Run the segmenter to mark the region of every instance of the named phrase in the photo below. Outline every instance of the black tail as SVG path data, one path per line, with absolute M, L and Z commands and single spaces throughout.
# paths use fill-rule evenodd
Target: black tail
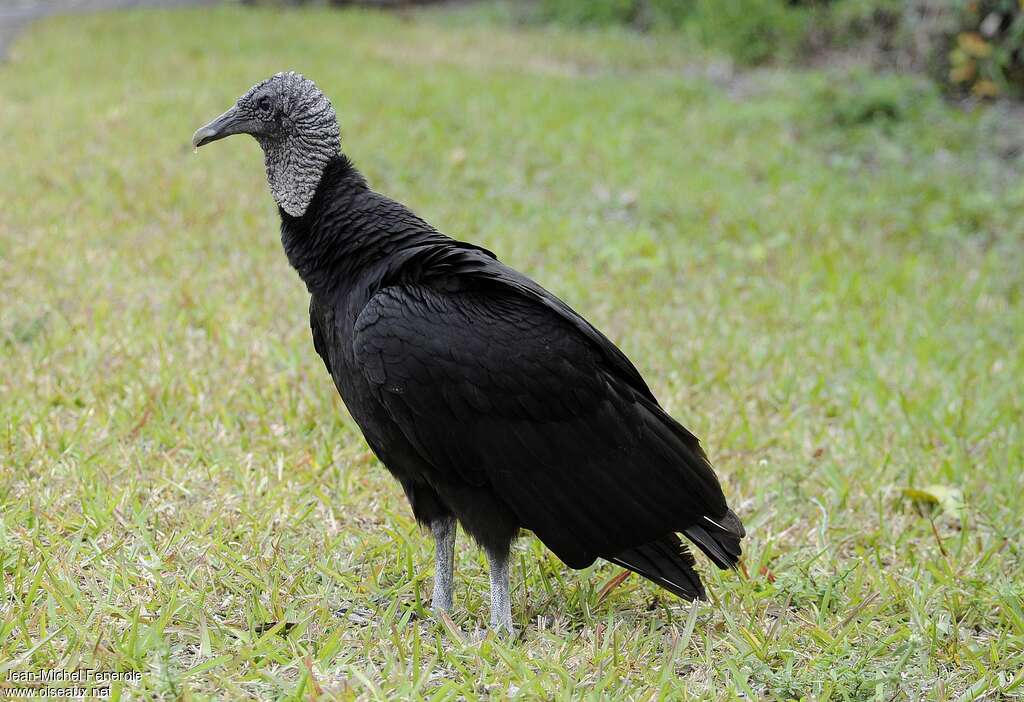
M 740 520 L 731 510 L 727 510 L 725 515 L 714 519 L 705 516 L 701 523 L 686 528 L 682 532 L 703 551 L 720 569 L 735 567 L 741 554 L 740 540 L 745 536 L 745 530 Z
M 676 534 L 670 533 L 654 541 L 627 550 L 605 559 L 639 574 L 685 600 L 706 599 L 705 589 L 693 568 L 695 561 L 692 555 Z

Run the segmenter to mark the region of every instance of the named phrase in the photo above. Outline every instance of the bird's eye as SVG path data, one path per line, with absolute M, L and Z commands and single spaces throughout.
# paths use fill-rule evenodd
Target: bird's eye
M 259 100 L 257 104 L 261 112 L 268 113 L 271 111 L 272 104 L 270 98 L 266 96 L 262 96 Z

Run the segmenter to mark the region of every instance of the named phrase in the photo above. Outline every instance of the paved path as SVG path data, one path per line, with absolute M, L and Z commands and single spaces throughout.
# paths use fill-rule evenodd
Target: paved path
M 59 13 L 86 12 L 137 7 L 174 7 L 191 5 L 212 4 L 219 0 L 0 0 L 0 61 L 6 56 L 9 45 L 26 26 L 36 19 Z

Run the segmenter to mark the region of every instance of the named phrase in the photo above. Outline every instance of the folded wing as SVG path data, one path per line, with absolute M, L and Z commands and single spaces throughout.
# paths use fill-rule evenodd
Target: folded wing
M 716 563 L 734 564 L 741 533 L 726 534 L 727 546 L 720 545 L 713 519 L 726 528 L 740 524 L 728 509 L 718 482 L 696 438 L 661 410 L 633 367 L 617 349 L 600 348 L 603 337 L 553 297 L 554 303 L 536 299 L 539 293 L 490 279 L 446 288 L 420 283 L 393 284 L 378 291 L 358 316 L 353 343 L 357 360 L 396 424 L 434 471 L 429 480 L 438 485 L 461 482 L 490 487 L 529 528 L 570 567 L 586 567 L 598 556 L 609 558 L 682 530 L 706 553 L 710 545 Z

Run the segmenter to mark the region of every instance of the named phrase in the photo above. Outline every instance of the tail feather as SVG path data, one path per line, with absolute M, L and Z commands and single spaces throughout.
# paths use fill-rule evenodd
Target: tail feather
M 676 534 L 670 533 L 654 541 L 627 550 L 605 559 L 632 571 L 686 600 L 706 600 L 706 593 L 698 575 L 693 568 L 695 561 L 689 550 Z
M 703 522 L 686 528 L 682 532 L 707 555 L 720 569 L 724 569 L 736 566 L 742 552 L 740 542 L 746 533 L 741 521 L 730 509 L 724 515 L 716 518 L 704 517 Z

